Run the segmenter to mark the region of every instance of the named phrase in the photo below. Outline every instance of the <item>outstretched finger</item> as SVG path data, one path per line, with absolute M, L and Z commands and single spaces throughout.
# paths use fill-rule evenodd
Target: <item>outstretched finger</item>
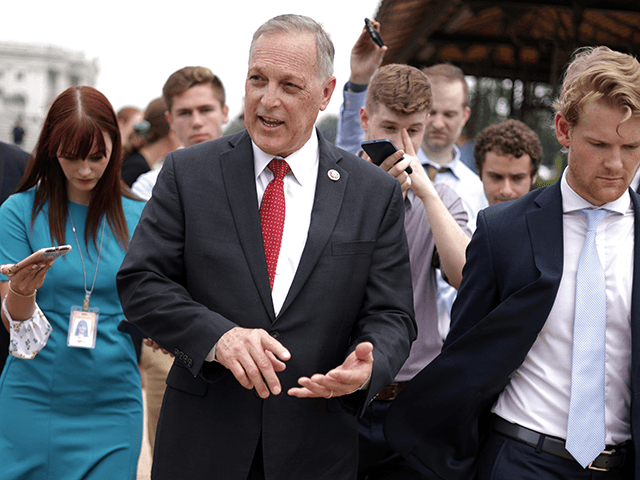
M 403 143 L 403 149 L 407 155 L 414 156 L 416 156 L 416 152 L 410 137 L 406 129 L 407 128 L 402 128 L 401 132 Z

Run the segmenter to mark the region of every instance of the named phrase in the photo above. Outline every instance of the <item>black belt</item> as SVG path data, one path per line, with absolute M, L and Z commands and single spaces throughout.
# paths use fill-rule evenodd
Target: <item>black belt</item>
M 575 461 L 574 457 L 565 449 L 565 441 L 559 438 L 541 434 L 529 429 L 516 424 L 511 423 L 496 415 L 493 415 L 493 430 L 498 433 L 515 440 L 550 454 L 563 458 Z M 613 446 L 607 446 L 605 450 L 589 464 L 587 468 L 599 471 L 608 471 L 616 468 L 623 467 L 628 449 L 632 442 L 625 442 L 624 444 Z

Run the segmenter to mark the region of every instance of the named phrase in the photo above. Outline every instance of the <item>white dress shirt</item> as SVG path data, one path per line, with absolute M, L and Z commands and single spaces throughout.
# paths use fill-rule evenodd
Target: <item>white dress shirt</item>
M 280 250 L 272 292 L 272 299 L 276 317 L 283 305 L 296 272 L 306 243 L 315 195 L 319 164 L 319 150 L 317 134 L 315 128 L 310 138 L 302 148 L 285 158 L 292 171 L 284 177 L 285 211 L 285 220 Z M 275 175 L 267 167 L 271 160 L 275 157 L 264 152 L 252 141 L 258 207 L 259 209 L 266 187 Z M 208 361 L 215 361 L 217 342 L 204 360 Z
M 509 421 L 539 432 L 565 439 L 566 435 L 570 396 L 576 274 L 579 257 L 586 234 L 587 220 L 578 210 L 594 206 L 581 197 L 568 185 L 565 170 L 561 182 L 563 209 L 563 274 L 555 300 L 546 322 L 523 363 L 500 396 L 492 411 Z M 612 445 L 621 443 L 631 438 L 630 423 L 631 390 L 630 385 L 631 353 L 631 333 L 630 318 L 632 294 L 634 247 L 634 222 L 633 207 L 627 190 L 620 198 L 601 207 L 611 211 L 600 224 L 597 231 L 596 246 L 605 274 L 607 319 L 605 357 L 605 404 L 606 444 Z
M 153 169 L 139 176 L 133 184 L 131 188 L 132 192 L 144 200 L 149 200 L 151 197 L 153 188 L 155 185 L 158 176 L 160 172 L 160 169 Z
M 285 158 L 291 169 L 291 173 L 285 176 L 284 181 L 285 207 L 285 221 L 281 245 L 272 292 L 272 296 L 276 317 L 284 302 L 298 267 L 307 238 L 315 194 L 319 164 L 319 152 L 317 135 L 315 129 L 309 140 L 302 148 Z M 264 192 L 268 184 L 273 178 L 273 173 L 266 167 L 274 157 L 263 152 L 252 142 L 253 148 L 258 207 L 260 206 Z
M 489 204 L 484 192 L 484 186 L 478 175 L 462 162 L 459 148 L 453 144 L 453 153 L 454 157 L 452 161 L 444 165 L 439 165 L 431 161 L 421 147 L 417 153 L 417 157 L 423 165 L 431 165 L 437 168 L 447 167 L 451 170 L 435 174 L 435 182 L 447 184 L 459 195 L 469 215 L 468 226 L 473 233 L 476 227 L 476 218 L 479 211 L 489 206 Z

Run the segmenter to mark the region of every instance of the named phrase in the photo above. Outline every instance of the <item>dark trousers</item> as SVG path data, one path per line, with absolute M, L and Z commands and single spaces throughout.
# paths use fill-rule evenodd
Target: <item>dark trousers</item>
M 374 401 L 366 408 L 364 415 L 358 421 L 359 439 L 359 455 L 358 480 L 421 480 L 425 478 L 412 468 L 401 456 L 390 449 L 384 437 L 383 426 L 387 411 L 392 401 Z
M 601 472 L 582 468 L 576 461 L 563 458 L 544 452 L 537 452 L 535 448 L 520 442 L 501 435 L 495 432 L 491 432 L 486 445 L 479 458 L 478 465 L 478 480 L 606 480 L 612 479 L 627 480 L 632 480 L 634 476 L 632 459 L 628 460 L 622 468 L 613 469 L 607 472 Z
M 262 436 L 260 436 L 252 464 L 249 473 L 247 480 L 265 480 L 264 465 L 262 443 Z

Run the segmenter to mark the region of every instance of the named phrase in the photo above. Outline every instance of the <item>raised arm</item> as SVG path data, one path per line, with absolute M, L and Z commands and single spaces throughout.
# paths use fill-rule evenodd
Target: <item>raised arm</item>
M 372 75 L 382 63 L 387 47 L 379 47 L 370 37 L 365 26 L 352 49 L 350 61 L 351 71 L 349 82 L 345 85 L 343 93 L 344 97 L 338 120 L 336 146 L 355 154 L 361 149 L 360 145 L 364 138 L 364 133 L 360 125 L 360 108 L 365 105 L 366 88 Z M 374 28 L 378 31 L 380 26 L 379 22 L 371 21 Z

